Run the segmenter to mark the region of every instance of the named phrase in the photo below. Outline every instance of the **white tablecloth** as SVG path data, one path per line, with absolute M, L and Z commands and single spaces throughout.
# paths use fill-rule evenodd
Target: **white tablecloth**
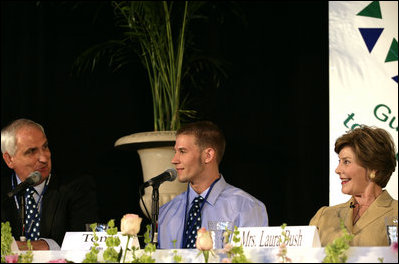
M 379 262 L 379 258 L 383 258 L 383 263 L 398 263 L 398 254 L 389 247 L 351 247 L 347 253 L 348 258 L 347 262 L 352 263 L 362 263 L 367 262 L 375 263 Z M 325 256 L 324 248 L 287 248 L 287 256 L 291 258 L 293 263 L 320 263 Z M 63 258 L 76 262 L 82 262 L 86 255 L 87 251 L 34 251 L 34 255 L 33 262 L 38 263 L 49 262 L 47 261 Z M 246 248 L 244 250 L 247 257 L 251 262 L 261 263 L 274 262 L 280 262 L 277 256 L 278 248 Z M 178 249 L 177 254 L 182 255 L 183 261 L 187 263 L 204 262 L 202 254 L 198 256 L 198 250 L 194 249 Z M 157 250 L 152 256 L 158 263 L 173 263 L 173 250 Z M 215 257 L 210 254 L 209 263 L 215 263 L 220 262 L 225 255 L 217 251 Z M 126 261 L 131 260 L 131 253 L 127 253 Z M 102 252 L 100 252 L 98 256 L 100 261 L 102 261 Z M 137 257 L 142 254 L 142 250 L 136 252 Z

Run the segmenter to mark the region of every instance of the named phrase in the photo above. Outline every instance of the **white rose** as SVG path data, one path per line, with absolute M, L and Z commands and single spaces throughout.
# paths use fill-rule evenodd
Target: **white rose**
M 135 214 L 126 214 L 122 217 L 121 222 L 121 233 L 124 235 L 128 235 L 135 236 L 140 231 L 140 227 L 142 220 L 142 218 Z
M 211 236 L 209 232 L 203 227 L 197 231 L 196 249 L 203 251 L 211 250 L 213 247 L 213 241 Z

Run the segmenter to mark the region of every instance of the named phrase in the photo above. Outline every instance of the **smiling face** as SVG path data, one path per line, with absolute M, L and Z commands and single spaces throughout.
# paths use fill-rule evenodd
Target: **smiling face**
M 204 171 L 204 154 L 196 143 L 196 139 L 194 135 L 187 134 L 182 134 L 177 136 L 175 146 L 175 154 L 171 162 L 175 165 L 178 175 L 178 180 L 181 182 L 195 182 L 200 179 Z
M 361 195 L 365 190 L 367 186 L 370 182 L 367 175 L 367 169 L 363 167 L 357 162 L 356 157 L 354 152 L 350 146 L 345 146 L 339 153 L 339 163 L 335 171 L 339 175 L 341 180 L 342 190 L 343 194 L 354 195 Z
M 15 155 L 11 156 L 7 153 L 3 154 L 4 159 L 8 166 L 16 172 L 22 182 L 33 172 L 38 170 L 42 176 L 40 183 L 48 177 L 51 170 L 51 153 L 48 146 L 48 142 L 46 136 L 39 128 L 32 126 L 22 126 L 16 133 L 16 150 Z

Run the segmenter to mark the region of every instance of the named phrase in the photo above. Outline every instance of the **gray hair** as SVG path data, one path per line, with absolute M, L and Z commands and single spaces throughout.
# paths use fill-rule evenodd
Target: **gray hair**
M 17 149 L 16 142 L 16 134 L 18 130 L 22 127 L 27 126 L 31 126 L 35 127 L 39 129 L 45 134 L 44 129 L 41 125 L 31 120 L 22 118 L 23 119 L 17 119 L 1 130 L 1 150 L 3 154 L 7 152 L 8 153 L 12 156 L 14 156 Z

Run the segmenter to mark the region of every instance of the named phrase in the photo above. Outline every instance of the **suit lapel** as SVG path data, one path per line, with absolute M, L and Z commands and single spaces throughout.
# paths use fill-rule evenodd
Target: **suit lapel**
M 360 231 L 373 222 L 377 219 L 386 214 L 390 211 L 393 210 L 390 206 L 391 203 L 393 199 L 390 196 L 386 191 L 383 191 L 383 192 L 370 206 L 360 218 L 354 227 L 353 233 L 359 232 Z
M 353 229 L 353 224 L 352 219 L 353 215 L 353 211 L 350 207 L 350 206 L 353 201 L 353 196 L 349 201 L 343 204 L 337 205 L 339 207 L 338 212 L 338 216 L 337 214 L 338 219 L 342 220 L 344 221 L 344 225 L 347 230 L 347 231 L 351 233 Z
M 346 217 L 345 218 L 345 226 L 350 234 L 351 232 L 352 234 L 353 230 L 353 212 L 352 208 L 348 207 L 350 206 L 350 202 L 348 202 L 343 209 L 345 212 Z M 353 197 L 351 200 L 352 201 Z
M 51 212 L 56 212 L 56 208 L 60 199 L 58 187 L 59 184 L 57 178 L 53 175 L 50 180 L 48 188 L 44 194 L 43 197 L 42 211 L 40 228 L 41 236 L 43 237 L 47 237 L 49 236 L 51 232 L 51 228 L 53 224 L 55 214 L 53 213 L 48 213 Z

